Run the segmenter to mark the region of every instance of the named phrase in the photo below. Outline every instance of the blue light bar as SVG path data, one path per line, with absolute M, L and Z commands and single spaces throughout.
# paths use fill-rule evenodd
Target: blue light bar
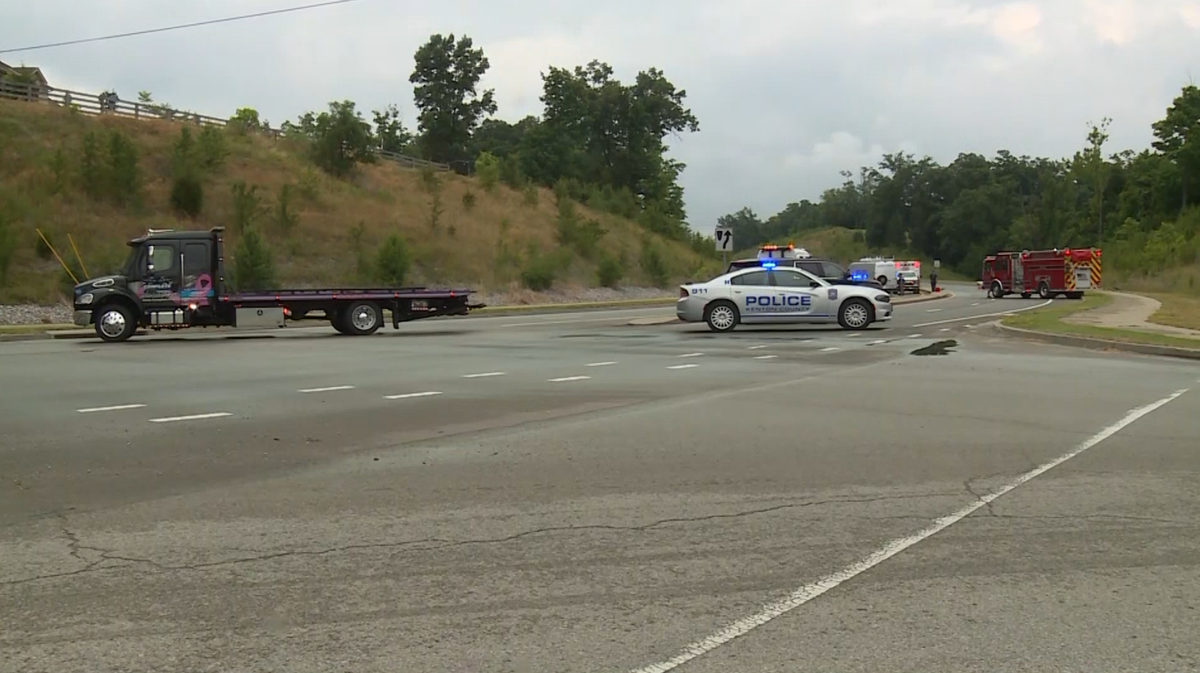
M 763 260 L 761 264 L 762 268 L 771 269 L 776 268 L 777 264 L 774 260 Z
M 865 281 L 869 279 L 869 272 L 862 270 L 855 270 L 851 272 L 851 279 L 855 281 Z

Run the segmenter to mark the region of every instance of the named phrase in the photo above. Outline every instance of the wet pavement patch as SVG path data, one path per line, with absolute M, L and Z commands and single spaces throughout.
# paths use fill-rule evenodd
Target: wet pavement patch
M 946 355 L 950 353 L 952 348 L 954 348 L 958 345 L 956 340 L 950 339 L 935 342 L 927 346 L 912 351 L 911 355 L 923 356 L 932 355 Z

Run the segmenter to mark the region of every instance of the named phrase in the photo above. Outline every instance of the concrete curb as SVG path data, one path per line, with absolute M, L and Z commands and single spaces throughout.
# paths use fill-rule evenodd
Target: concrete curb
M 1061 334 L 1031 330 L 1004 325 L 999 319 L 993 324 L 1002 331 L 1014 336 L 1059 345 L 1101 350 L 1115 350 L 1162 357 L 1172 357 L 1196 360 L 1200 360 L 1200 349 L 1192 349 L 1177 347 L 1108 340 L 1098 338 Z

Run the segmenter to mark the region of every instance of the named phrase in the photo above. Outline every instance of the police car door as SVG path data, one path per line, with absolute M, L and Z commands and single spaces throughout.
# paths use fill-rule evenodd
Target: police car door
M 776 293 L 786 306 L 786 316 L 791 320 L 821 319 L 828 315 L 828 303 L 822 284 L 813 276 L 799 269 L 787 268 L 776 268 L 773 273 Z
M 771 287 L 767 271 L 761 268 L 756 268 L 732 276 L 729 280 L 731 293 L 731 297 L 739 310 L 741 322 L 745 323 L 762 322 L 771 317 L 770 296 L 774 288 Z

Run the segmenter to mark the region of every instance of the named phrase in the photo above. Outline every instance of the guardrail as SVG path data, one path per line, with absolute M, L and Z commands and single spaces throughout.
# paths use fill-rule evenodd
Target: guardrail
M 0 99 L 19 100 L 34 103 L 41 103 L 70 108 L 89 116 L 112 115 L 140 120 L 151 119 L 190 123 L 205 126 L 226 127 L 230 120 L 175 109 L 158 103 L 123 100 L 113 92 L 95 94 L 75 91 L 34 83 L 25 84 L 11 81 L 0 81 Z M 410 168 L 432 168 L 439 171 L 451 171 L 450 165 L 375 148 L 372 152 L 380 158 Z M 254 131 L 273 138 L 284 137 L 284 131 L 268 128 L 258 128 Z

